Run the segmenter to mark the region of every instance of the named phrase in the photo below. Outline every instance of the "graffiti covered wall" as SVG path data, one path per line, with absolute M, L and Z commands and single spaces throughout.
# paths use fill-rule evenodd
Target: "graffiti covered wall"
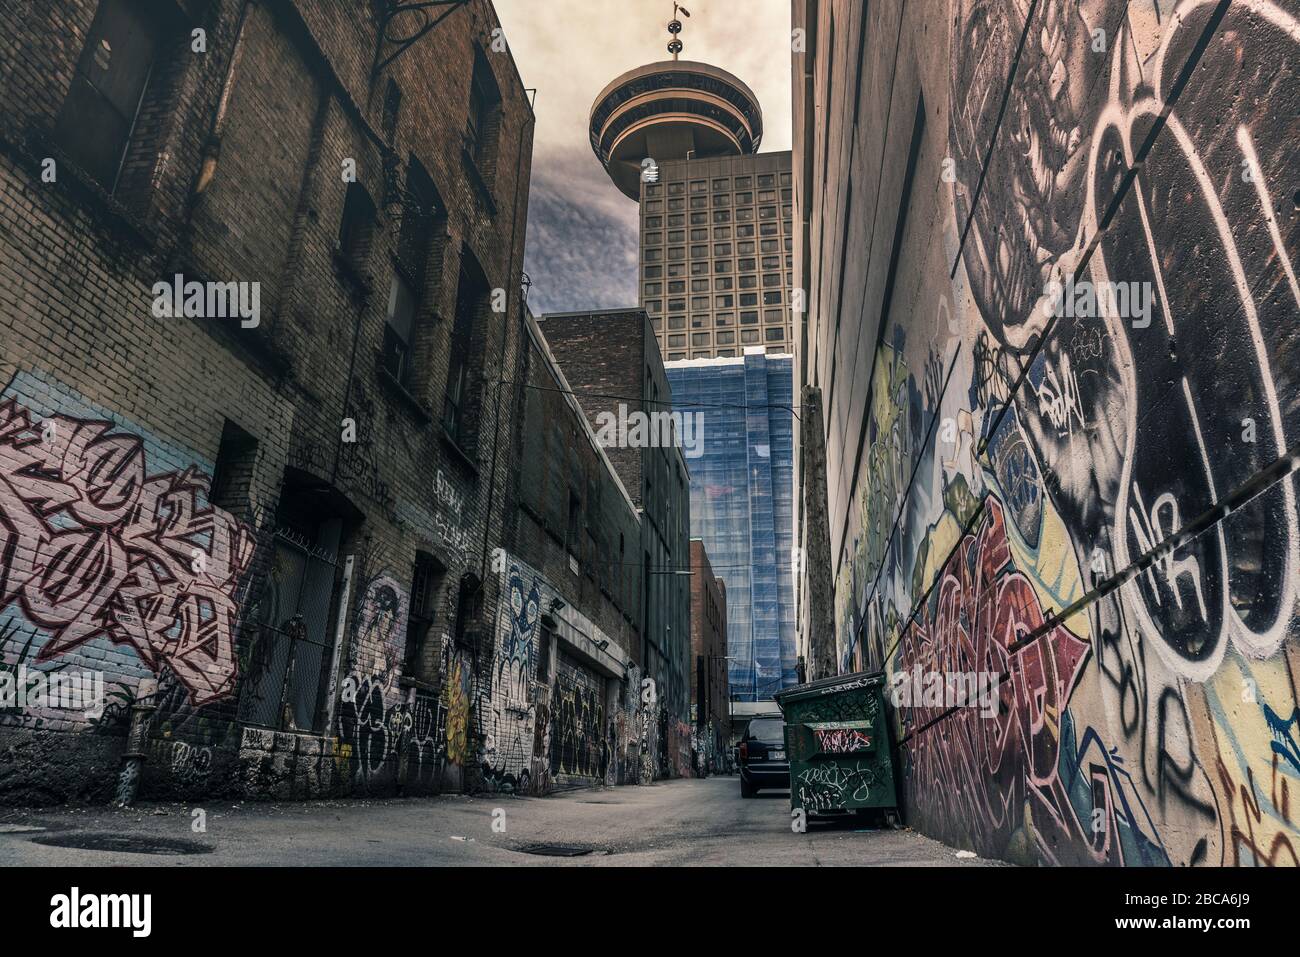
M 509 560 L 503 573 L 505 597 L 498 618 L 495 654 L 491 669 L 489 714 L 485 715 L 485 743 L 482 765 L 485 780 L 493 789 L 518 793 L 546 793 L 550 788 L 550 758 L 551 704 L 546 688 L 538 683 L 542 602 L 545 586 L 542 577 L 518 560 Z
M 1073 2 L 956 1 L 871 5 L 858 50 L 860 13 L 835 2 L 837 54 L 894 68 L 895 86 L 862 90 L 862 121 L 843 150 L 884 161 L 883 178 L 854 176 L 824 234 L 876 235 L 865 271 L 835 301 L 834 248 L 812 252 L 810 338 L 802 373 L 826 392 L 838 655 L 842 668 L 883 667 L 892 673 L 986 673 L 1001 677 L 997 714 L 918 701 L 895 710 L 908 821 L 926 833 L 985 855 L 1035 863 L 1293 865 L 1300 863 L 1300 708 L 1300 577 L 1294 448 L 1300 439 L 1300 202 L 1292 152 L 1300 132 L 1300 5 L 1292 0 Z M 884 316 L 873 345 L 850 318 Z M 947 48 L 931 42 L 938 26 L 948 31 Z
M 541 616 L 557 602 L 565 604 L 557 591 L 536 571 L 520 559 L 502 558 L 503 592 L 507 597 L 498 616 L 495 651 L 489 681 L 482 694 L 487 704 L 482 717 L 484 745 L 480 763 L 484 782 L 492 789 L 515 793 L 545 794 L 560 780 L 576 778 L 592 783 L 605 783 L 609 751 L 609 726 L 605 719 L 606 678 L 568 659 L 562 650 L 543 643 Z
M 139 437 L 69 394 L 57 407 L 82 406 L 87 417 L 31 409 L 27 394 L 49 394 L 45 382 L 25 375 L 12 382 L 0 402 L 0 598 L 6 630 L 30 633 L 35 662 L 42 663 L 88 651 L 87 646 L 128 649 L 142 673 L 170 669 L 194 705 L 201 706 L 230 696 L 235 684 L 236 592 L 253 559 L 253 530 L 207 502 L 209 475 L 197 464 L 174 468 Z
M 299 708 L 279 697 L 295 664 L 286 664 L 283 637 L 306 628 L 295 606 L 281 607 L 293 575 L 281 563 L 280 540 L 209 502 L 212 467 L 192 451 L 165 441 L 39 372 L 18 373 L 0 396 L 0 725 L 10 757 L 0 781 L 0 797 L 13 801 L 97 799 L 112 776 L 142 679 L 156 680 L 144 783 L 154 794 L 191 795 L 237 792 L 253 797 L 318 797 L 359 792 L 436 791 L 446 747 L 446 709 L 433 693 L 399 686 L 408 610 L 407 590 L 388 572 L 361 582 L 350 612 L 334 727 L 323 733 L 295 726 L 296 710 L 311 716 L 318 702 L 314 683 Z M 271 700 L 270 720 L 285 714 L 282 732 L 242 724 L 264 696 Z M 306 610 L 308 617 L 327 614 L 335 568 L 323 563 L 323 602 Z M 311 651 L 326 657 L 330 648 L 299 644 L 287 659 L 305 669 Z M 62 697 L 46 691 L 64 685 Z
M 19 372 L 0 396 L 0 688 L 7 700 L 0 709 L 0 727 L 18 730 L 89 733 L 89 743 L 125 734 L 129 707 L 143 678 L 157 678 L 158 725 L 168 732 L 186 730 L 191 741 L 168 741 L 160 756 L 182 786 L 204 781 L 212 765 L 212 746 L 221 742 L 230 726 L 229 707 L 240 675 L 236 633 L 256 548 L 255 529 L 207 501 L 211 468 L 192 452 L 162 441 L 39 372 Z M 61 773 L 85 757 L 72 735 L 33 740 L 34 753 L 11 763 L 13 799 L 62 794 Z M 85 675 L 97 681 L 85 700 L 39 698 L 35 691 L 58 680 Z
M 160 37 L 118 49 L 130 5 L 71 0 L 56 6 L 0 3 L 0 31 L 9 41 L 0 72 L 0 484 L 0 803 L 111 799 L 133 705 L 151 706 L 148 757 L 137 777 L 140 799 L 247 795 L 277 799 L 421 790 L 437 780 L 450 743 L 457 757 L 481 746 L 467 722 L 478 702 L 443 694 L 450 674 L 474 681 L 475 662 L 456 672 L 441 638 L 456 618 L 458 581 L 484 577 L 485 549 L 508 538 L 514 412 L 488 384 L 520 378 L 521 322 L 483 324 L 470 349 L 448 324 L 421 321 L 400 363 L 357 361 L 384 351 L 386 299 L 368 295 L 370 267 L 397 258 L 426 318 L 455 313 L 462 261 L 484 276 L 507 275 L 523 258 L 532 121 L 529 103 L 508 56 L 494 59 L 494 145 L 522 161 L 503 165 L 492 184 L 499 211 L 461 160 L 459 120 L 444 108 L 477 56 L 472 24 L 449 25 L 439 45 L 403 58 L 412 75 L 401 125 L 415 137 L 396 165 L 371 135 L 376 119 L 352 64 L 374 26 L 368 10 L 306 0 L 289 22 L 260 6 L 218 2 L 173 12 L 202 18 L 211 56 L 171 58 L 167 73 L 134 70 Z M 77 64 L 111 46 L 130 98 L 121 164 L 89 158 Z M 421 197 L 392 211 L 405 228 L 369 233 L 346 269 L 334 255 L 352 196 L 398 195 Z M 428 428 L 464 358 L 459 445 Z M 47 705 L 52 684 L 75 697 L 85 674 L 103 683 L 103 710 Z M 499 595 L 491 587 L 476 596 L 475 634 L 495 613 Z M 219 113 L 226 151 L 220 162 L 202 150 Z M 507 284 L 504 313 L 517 318 L 524 308 L 518 285 Z M 327 173 L 344 159 L 362 171 L 351 184 Z M 475 23 L 497 23 L 490 4 L 473 0 Z
M 491 790 L 525 794 L 545 794 L 557 787 L 650 783 L 655 777 L 686 776 L 690 770 L 690 738 L 688 726 L 671 720 L 666 705 L 651 687 L 644 687 L 639 667 L 535 569 L 517 557 L 503 555 L 501 575 L 505 597 L 497 620 L 494 651 L 488 678 L 473 686 L 467 672 L 453 672 L 448 707 L 449 758 L 467 765 L 477 760 L 483 784 Z M 603 644 L 614 653 L 603 672 L 569 642 L 588 640 L 586 654 Z M 480 754 L 472 753 L 469 731 L 476 727 L 483 743 Z M 473 697 L 482 703 L 476 716 L 456 703 Z M 465 728 L 463 745 L 452 747 L 452 730 Z M 460 691 L 454 675 L 463 674 L 464 687 Z M 545 641 L 542 631 L 552 629 Z
M 342 681 L 338 721 L 339 751 L 337 757 L 345 772 L 369 785 L 394 777 L 403 733 L 402 723 L 408 719 L 406 698 L 398 684 L 406 635 L 408 604 L 405 589 L 389 574 L 381 574 L 363 585 L 353 619 L 355 627 L 351 643 L 347 671 Z

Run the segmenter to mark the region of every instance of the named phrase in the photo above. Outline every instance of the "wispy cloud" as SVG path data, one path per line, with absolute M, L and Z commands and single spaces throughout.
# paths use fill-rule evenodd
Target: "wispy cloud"
M 591 106 L 601 89 L 620 74 L 645 63 L 670 58 L 665 48 L 672 3 L 658 0 L 495 0 L 495 5 L 525 85 L 538 88 L 526 267 L 534 284 L 529 300 L 535 312 L 633 305 L 637 302 L 637 206 L 614 188 L 590 148 L 587 125 Z M 686 21 L 684 58 L 709 62 L 732 72 L 752 88 L 762 104 L 765 119 L 764 151 L 791 148 L 789 0 L 687 0 L 693 17 Z
M 582 148 L 571 148 L 566 159 L 557 149 L 554 162 L 535 164 L 531 190 L 526 268 L 533 283 L 529 303 L 535 313 L 628 306 L 637 304 L 637 205 L 615 189 L 588 149 L 584 155 Z

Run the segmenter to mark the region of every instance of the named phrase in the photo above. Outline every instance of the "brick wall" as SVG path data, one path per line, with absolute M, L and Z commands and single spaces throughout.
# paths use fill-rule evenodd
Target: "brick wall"
M 613 449 L 601 447 L 563 373 L 550 357 L 541 331 L 534 324 L 526 356 L 526 387 L 520 391 L 519 438 L 519 509 L 514 518 L 513 551 L 539 571 L 609 634 L 632 660 L 640 663 L 640 629 L 642 568 L 636 554 L 641 520 L 628 491 L 607 458 Z M 571 497 L 577 498 L 578 540 L 568 541 L 568 513 Z
M 728 765 L 726 753 L 730 740 L 730 710 L 728 686 L 726 584 L 715 576 L 703 540 L 691 539 L 690 546 L 692 576 L 690 582 L 691 616 L 691 703 L 697 761 L 710 771 L 720 772 Z
M 488 563 L 503 541 L 513 486 L 511 397 L 497 389 L 520 361 L 520 277 L 533 116 L 508 51 L 494 48 L 491 3 L 473 0 L 371 81 L 378 26 L 364 3 L 342 16 L 331 2 L 158 3 L 156 67 L 115 183 L 78 169 L 61 121 L 100 5 L 90 0 L 0 7 L 0 507 L 9 544 L 0 578 L 4 668 L 104 672 L 109 706 L 97 717 L 59 709 L 7 707 L 0 716 L 0 800 L 102 799 L 112 792 L 131 706 L 143 678 L 159 680 L 143 789 L 149 796 L 230 793 L 280 797 L 480 786 L 486 730 L 476 690 L 488 678 L 501 585 Z M 440 201 L 414 288 L 410 375 L 401 384 L 381 369 L 389 293 L 413 157 L 426 170 Z M 180 273 L 188 281 L 259 283 L 261 321 L 156 315 L 154 286 Z M 458 447 L 442 431 L 444 403 L 462 263 L 470 263 L 486 287 L 472 314 L 465 436 Z M 499 95 L 492 118 L 494 156 L 475 162 L 461 147 L 475 58 L 486 64 Z M 345 160 L 375 206 L 374 222 L 350 261 L 337 248 L 346 201 Z M 394 137 L 380 131 L 388 79 L 403 91 Z M 213 472 L 236 476 L 219 504 L 208 497 Z M 408 622 L 428 620 L 408 660 Z M 505 290 L 504 313 L 492 312 L 491 289 Z M 418 555 L 431 570 L 412 592 Z M 205 51 L 193 51 L 193 29 L 204 30 Z
M 689 682 L 689 473 L 680 447 L 649 440 L 641 443 L 630 441 L 634 426 L 606 452 L 643 515 L 639 558 L 651 573 L 644 579 L 643 632 L 646 645 L 640 658 L 661 709 L 657 772 L 662 775 L 690 773 Z M 546 315 L 538 323 L 595 431 L 617 422 L 619 432 L 627 416 L 672 412 L 672 393 L 651 325 L 642 309 Z

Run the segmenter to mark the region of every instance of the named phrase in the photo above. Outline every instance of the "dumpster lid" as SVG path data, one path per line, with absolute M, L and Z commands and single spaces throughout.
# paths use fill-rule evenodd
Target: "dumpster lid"
M 830 677 L 785 689 L 774 694 L 773 698 L 783 711 L 787 702 L 796 701 L 832 693 L 864 687 L 870 687 L 884 682 L 884 671 L 868 672 L 864 671 Z

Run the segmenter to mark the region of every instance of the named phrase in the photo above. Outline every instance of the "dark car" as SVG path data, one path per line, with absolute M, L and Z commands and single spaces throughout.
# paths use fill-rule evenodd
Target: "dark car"
M 789 765 L 785 749 L 784 720 L 780 715 L 772 716 L 759 716 L 752 719 L 738 747 L 738 755 L 742 798 L 750 798 L 762 788 L 789 789 Z

